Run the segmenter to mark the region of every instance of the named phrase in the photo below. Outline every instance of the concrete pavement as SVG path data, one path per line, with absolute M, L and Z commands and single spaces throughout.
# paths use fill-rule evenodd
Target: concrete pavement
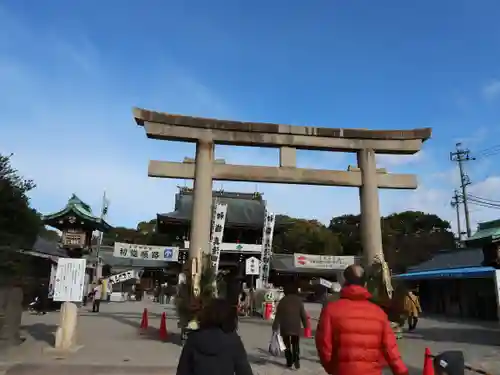
M 26 340 L 21 346 L 0 354 L 0 374 L 17 375 L 21 374 L 38 375 L 53 373 L 77 375 L 96 374 L 174 374 L 181 349 L 179 331 L 173 307 L 144 302 L 104 303 L 99 314 L 90 313 L 88 308 L 82 308 L 80 314 L 78 343 L 84 346 L 79 351 L 68 356 L 59 356 L 48 353 L 44 349 L 54 344 L 54 333 L 58 323 L 59 313 L 52 313 L 42 316 L 26 314 L 23 318 L 23 324 Z M 407 334 L 400 344 L 400 348 L 412 375 L 421 374 L 424 349 L 428 346 L 433 353 L 451 349 L 463 349 L 468 362 L 494 373 L 500 369 L 500 355 L 497 349 L 500 342 L 500 330 L 496 325 L 488 324 L 461 323 L 428 319 L 422 319 L 415 333 Z M 266 352 L 270 335 L 270 322 L 252 318 L 242 318 L 239 331 L 256 375 L 279 375 L 291 372 L 283 367 L 284 359 L 272 357 Z M 314 340 L 304 338 L 301 342 L 302 362 L 301 374 L 324 374 L 317 358 Z M 165 311 L 167 315 L 167 328 L 170 336 L 166 342 L 160 342 L 158 331 L 160 323 L 160 314 Z M 143 336 L 138 332 L 143 307 L 148 307 L 150 328 Z M 314 327 L 320 310 L 320 305 L 306 304 Z

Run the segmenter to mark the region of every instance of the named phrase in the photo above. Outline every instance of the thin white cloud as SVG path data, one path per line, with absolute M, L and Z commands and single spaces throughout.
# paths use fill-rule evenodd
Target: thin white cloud
M 55 54 L 57 54 L 59 58 L 70 60 L 86 74 L 94 74 L 99 68 L 99 53 L 87 36 L 83 35 L 74 36 L 71 41 L 71 43 L 63 39 L 58 35 L 49 35 L 48 39 Z
M 496 98 L 500 96 L 500 80 L 492 80 L 492 81 L 485 85 L 482 90 L 483 95 L 485 98 L 490 100 Z
M 405 194 L 395 199 L 394 195 L 388 196 L 389 200 L 388 205 L 389 211 L 394 212 L 399 212 L 403 206 L 405 210 L 410 210 L 421 211 L 429 213 L 434 213 L 442 215 L 446 211 L 449 206 L 450 201 L 450 197 L 449 193 L 442 189 L 429 187 L 422 185 L 416 190 Z M 449 215 L 444 215 L 448 218 L 449 218 Z
M 467 147 L 473 149 L 480 147 L 486 142 L 488 142 L 491 135 L 491 127 L 478 126 L 474 126 L 474 132 L 467 135 L 455 138 L 453 142 L 453 148 L 456 143 L 461 143 L 463 147 Z
M 407 195 L 395 198 L 392 196 L 387 196 L 387 202 L 384 198 L 385 207 L 388 207 L 390 211 L 396 212 L 402 209 L 417 210 L 429 213 L 433 213 L 450 222 L 454 232 L 457 233 L 457 222 L 456 209 L 451 206 L 451 202 L 453 193 L 453 186 L 459 185 L 448 183 L 449 188 L 440 184 L 435 184 L 435 187 L 423 185 L 413 192 L 407 193 Z M 500 202 L 500 176 L 493 176 L 470 186 L 468 192 L 473 195 L 491 200 Z M 473 233 L 477 230 L 477 225 L 481 222 L 498 219 L 500 216 L 500 210 L 496 208 L 489 208 L 476 205 L 475 202 L 469 201 L 469 208 L 471 223 L 471 229 Z M 463 204 L 459 206 L 461 222 L 461 230 L 466 231 Z M 453 169 L 443 173 L 443 177 L 448 175 L 450 179 L 456 175 Z
M 432 174 L 431 178 L 433 179 L 436 185 L 441 186 L 445 185 L 449 187 L 452 191 L 453 187 L 458 187 L 460 184 L 460 175 L 458 166 L 454 166 L 448 169 L 440 171 Z
M 475 196 L 483 198 L 489 200 L 498 201 L 500 205 L 500 176 L 490 176 L 484 180 L 474 184 L 469 187 L 469 192 Z
M 412 155 L 398 155 L 382 154 L 376 155 L 377 163 L 378 167 L 386 168 L 397 167 L 404 165 L 412 164 L 417 163 L 424 161 L 425 157 L 425 151 L 421 151 L 417 153 Z

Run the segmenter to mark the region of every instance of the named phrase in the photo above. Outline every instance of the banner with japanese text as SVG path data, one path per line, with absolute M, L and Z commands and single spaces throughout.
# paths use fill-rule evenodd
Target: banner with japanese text
M 132 259 L 151 260 L 156 260 L 168 262 L 177 262 L 179 255 L 179 248 L 177 247 L 156 246 L 133 244 L 115 242 L 113 255 L 116 257 Z

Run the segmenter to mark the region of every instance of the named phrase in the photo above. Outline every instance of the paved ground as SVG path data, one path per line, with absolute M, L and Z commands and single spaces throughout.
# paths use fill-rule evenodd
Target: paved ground
M 26 314 L 23 319 L 26 342 L 19 347 L 0 354 L 0 374 L 15 375 L 39 375 L 52 373 L 78 375 L 95 374 L 99 375 L 110 374 L 175 374 L 175 369 L 181 349 L 179 342 L 179 332 L 173 308 L 147 302 L 103 303 L 100 314 L 94 314 L 83 308 L 80 315 L 78 343 L 84 346 L 77 352 L 65 357 L 47 353 L 44 349 L 53 344 L 55 331 L 58 320 L 58 313 L 52 313 L 42 316 Z M 435 353 L 449 349 L 463 349 L 468 362 L 500 375 L 500 355 L 498 348 L 500 341 L 500 326 L 483 324 L 468 324 L 422 318 L 416 333 L 407 335 L 400 343 L 400 348 L 412 374 L 421 374 L 424 350 L 427 345 Z M 270 323 L 257 319 L 250 318 L 241 320 L 240 333 L 256 375 L 279 375 L 291 372 L 283 367 L 284 358 L 274 358 L 268 355 L 267 347 L 270 336 Z M 301 343 L 303 356 L 301 374 L 325 374 L 318 362 L 313 340 L 304 339 Z M 168 342 L 160 342 L 158 332 L 160 315 L 164 310 L 167 315 L 167 325 L 169 336 Z M 150 310 L 150 329 L 146 334 L 140 335 L 138 328 L 142 311 L 145 306 Z M 319 305 L 308 304 L 307 309 L 315 326 L 319 313 Z

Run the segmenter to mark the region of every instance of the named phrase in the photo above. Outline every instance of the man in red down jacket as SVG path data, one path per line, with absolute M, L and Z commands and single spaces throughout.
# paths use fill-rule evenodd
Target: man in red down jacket
M 394 375 L 408 375 L 408 370 L 401 358 L 395 337 L 386 314 L 380 307 L 368 300 L 372 297 L 365 287 L 365 277 L 363 267 L 356 265 L 351 265 L 344 272 L 345 284 L 341 291 L 340 299 L 325 306 L 322 310 L 316 333 L 316 346 L 321 363 L 327 373 L 334 375 L 381 375 L 384 366 L 389 365 Z

